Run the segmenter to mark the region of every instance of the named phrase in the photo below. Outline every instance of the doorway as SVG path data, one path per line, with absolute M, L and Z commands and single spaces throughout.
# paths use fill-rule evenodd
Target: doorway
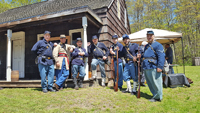
M 19 78 L 25 78 L 25 70 L 24 72 L 25 68 L 25 32 L 16 32 L 12 34 L 12 46 L 13 44 L 12 49 L 12 70 L 18 70 L 19 72 Z

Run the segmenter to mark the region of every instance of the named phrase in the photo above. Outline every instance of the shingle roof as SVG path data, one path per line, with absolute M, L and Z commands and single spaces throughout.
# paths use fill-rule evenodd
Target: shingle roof
M 24 6 L 12 9 L 9 10 L 0 14 L 0 24 L 16 21 L 22 20 L 39 16 L 43 15 L 47 15 L 51 13 L 58 13 L 61 11 L 62 11 L 75 8 L 77 7 L 86 6 L 90 7 L 92 9 L 96 9 L 104 7 L 108 7 L 112 0 L 50 0 L 48 1 L 47 1 L 36 3 L 29 5 Z

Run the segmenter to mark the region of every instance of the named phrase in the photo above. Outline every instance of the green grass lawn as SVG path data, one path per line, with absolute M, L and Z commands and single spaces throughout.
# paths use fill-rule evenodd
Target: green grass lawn
M 163 101 L 161 102 L 152 103 L 148 101 L 152 96 L 152 95 L 147 87 L 141 87 L 141 98 L 137 99 L 136 97 L 129 94 L 124 94 L 120 92 L 114 92 L 113 89 L 108 88 L 97 87 L 93 87 L 79 90 L 75 90 L 70 88 L 54 93 L 48 93 L 46 94 L 42 93 L 40 88 L 28 88 L 6 89 L 0 90 L 0 112 L 6 112 L 4 113 L 13 112 L 37 112 L 35 113 L 42 112 L 98 112 L 110 112 L 115 113 L 132 112 L 130 113 L 137 112 L 148 112 L 146 113 L 153 112 L 151 113 L 160 112 L 167 112 L 171 113 L 175 112 L 181 113 L 185 112 L 196 113 L 200 113 L 200 67 L 187 66 L 186 69 L 186 76 L 190 78 L 194 81 L 190 88 L 186 87 L 170 88 L 163 88 Z M 179 73 L 182 72 L 183 68 L 178 66 Z M 124 82 L 123 88 L 126 88 L 126 84 Z

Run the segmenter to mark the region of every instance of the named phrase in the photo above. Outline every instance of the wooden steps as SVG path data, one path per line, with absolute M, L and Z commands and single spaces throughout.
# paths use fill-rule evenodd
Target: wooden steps
M 37 88 L 41 87 L 41 80 L 20 80 L 16 82 L 14 82 L 0 81 L 0 87 L 7 88 Z M 65 87 L 72 87 L 70 88 L 74 87 L 73 80 L 74 79 L 67 79 L 65 83 Z M 86 87 L 92 87 L 94 83 L 92 82 L 94 81 L 88 80 L 87 80 L 83 82 L 83 86 Z M 55 80 L 54 81 L 55 83 Z

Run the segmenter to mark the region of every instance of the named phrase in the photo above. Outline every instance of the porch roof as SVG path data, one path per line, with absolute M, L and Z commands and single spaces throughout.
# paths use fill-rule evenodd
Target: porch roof
M 8 26 L 13 25 L 35 21 L 42 20 L 50 18 L 54 18 L 56 17 L 69 15 L 83 12 L 87 12 L 91 14 L 95 19 L 101 23 L 101 21 L 99 17 L 92 11 L 92 9 L 96 9 L 104 7 L 108 7 L 112 2 L 112 0 L 49 0 L 47 1 L 41 2 L 33 4 L 20 7 L 12 9 L 9 10 L 0 14 L 0 27 L 4 27 Z M 87 6 L 87 10 L 81 10 L 85 8 L 86 8 Z M 79 10 L 78 12 L 76 11 Z

